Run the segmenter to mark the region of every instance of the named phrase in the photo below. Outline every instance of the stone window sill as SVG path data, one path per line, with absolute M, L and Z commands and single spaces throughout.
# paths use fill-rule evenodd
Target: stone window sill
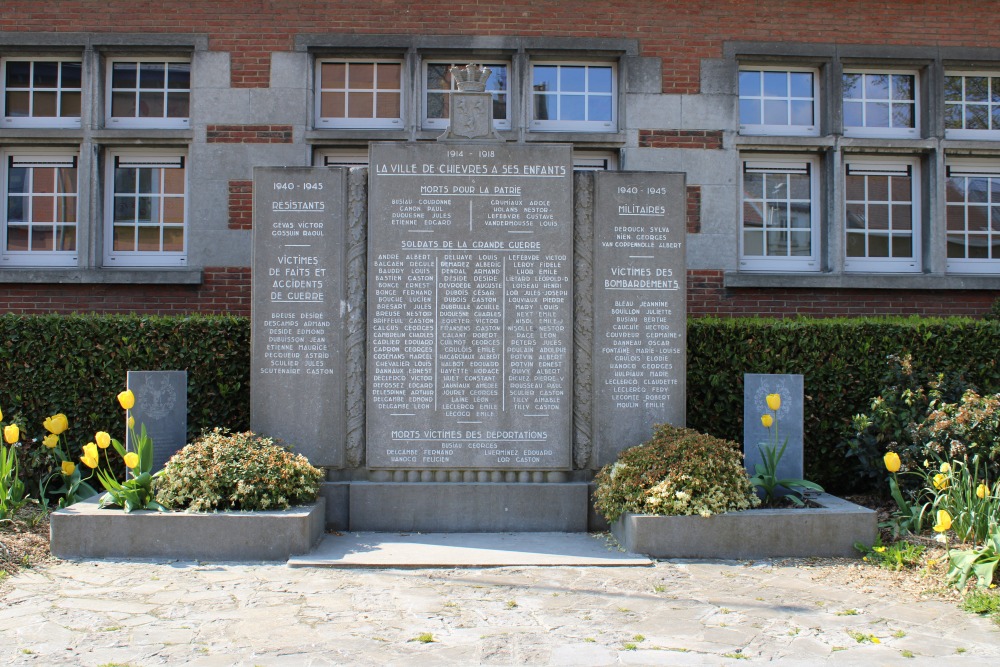
M 729 288 L 775 288 L 832 289 L 964 290 L 1000 290 L 1000 276 L 969 275 L 891 274 L 774 273 L 726 272 L 724 278 L 724 287 Z
M 51 268 L 20 268 L 16 269 L 0 269 L 0 283 L 5 284 L 122 284 L 173 285 L 200 285 L 203 281 L 202 271 L 198 269 L 66 269 Z

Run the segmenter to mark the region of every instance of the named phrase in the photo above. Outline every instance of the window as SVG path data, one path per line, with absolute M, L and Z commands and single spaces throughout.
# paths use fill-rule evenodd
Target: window
M 818 161 L 814 158 L 797 159 L 777 156 L 761 156 L 743 160 L 740 265 L 745 270 L 813 271 L 819 269 L 818 252 L 818 182 L 817 175 Z
M 1000 73 L 954 72 L 946 72 L 944 91 L 945 132 L 946 138 L 990 139 L 1000 139 Z
M 447 128 L 450 117 L 450 104 L 451 94 L 457 87 L 451 75 L 450 69 L 454 62 L 429 61 L 424 63 L 423 91 L 424 95 L 424 110 L 422 124 L 424 128 Z M 486 84 L 486 92 L 492 93 L 494 127 L 498 129 L 511 129 L 510 111 L 509 78 L 510 65 L 506 63 L 488 63 L 481 66 L 489 69 L 492 73 Z
M 107 191 L 106 214 L 109 224 L 105 237 L 105 255 L 107 264 L 113 266 L 178 266 L 186 264 L 186 183 L 184 155 L 176 152 L 132 151 L 121 150 L 110 153 L 107 168 Z
M 1000 273 L 1000 162 L 989 160 L 951 160 L 946 168 L 947 271 L 958 273 Z
M 328 148 L 315 150 L 314 159 L 314 166 L 321 167 L 367 167 L 369 164 L 369 153 L 367 147 L 345 147 L 341 148 Z
M 763 134 L 817 136 L 819 132 L 817 91 L 818 73 L 814 70 L 755 68 L 741 68 L 739 74 L 739 106 L 740 132 L 744 134 Z
M 190 61 L 169 59 L 144 60 L 111 60 L 108 64 L 107 99 L 107 125 L 111 128 L 189 128 L 190 86 Z
M 30 153 L 12 152 L 2 154 L 3 164 L 2 178 L 4 205 L 0 214 L 3 230 L 2 266 L 76 266 L 78 192 L 77 169 L 77 155 L 64 152 L 47 152 L 41 149 L 36 149 Z
M 857 71 L 843 73 L 843 114 L 844 132 L 846 136 L 866 136 L 918 138 L 919 132 L 917 97 L 917 78 L 914 73 Z
M 402 129 L 402 61 L 338 61 L 325 60 L 317 62 L 317 128 L 391 128 Z
M 607 64 L 598 65 L 592 64 L 535 62 L 531 67 L 532 100 L 531 129 L 547 131 L 617 132 L 616 100 L 617 92 L 615 66 Z
M 81 60 L 37 59 L 5 59 L 2 64 L 3 96 L 3 127 L 62 127 L 75 128 L 80 126 L 82 72 Z
M 919 165 L 915 159 L 894 160 L 854 158 L 846 161 L 845 182 L 845 247 L 846 251 L 845 270 L 907 272 L 920 271 L 919 252 L 920 247 L 919 206 Z

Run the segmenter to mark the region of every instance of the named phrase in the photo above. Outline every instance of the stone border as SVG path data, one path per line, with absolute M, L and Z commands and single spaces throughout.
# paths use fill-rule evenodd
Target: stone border
M 219 561 L 283 561 L 294 555 L 308 553 L 323 537 L 325 525 L 325 503 L 321 501 L 312 505 L 274 511 L 201 513 L 136 511 L 128 514 L 119 509 L 98 509 L 96 498 L 52 513 L 50 520 L 50 550 L 58 558 L 173 559 Z
M 814 500 L 819 507 L 798 509 L 760 509 L 727 513 L 704 518 L 699 516 L 665 516 L 625 514 L 611 526 L 612 533 L 627 551 L 644 554 L 654 558 L 695 558 L 750 559 L 790 557 L 861 557 L 853 547 L 855 542 L 872 544 L 877 534 L 877 517 L 874 511 L 827 494 L 821 494 Z

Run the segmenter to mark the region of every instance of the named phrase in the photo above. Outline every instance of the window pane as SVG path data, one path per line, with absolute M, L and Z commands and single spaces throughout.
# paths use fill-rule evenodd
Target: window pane
M 350 92 L 348 95 L 348 117 L 353 118 L 371 118 L 373 115 L 373 106 L 374 94 L 370 92 Z
M 78 92 L 63 92 L 61 98 L 61 106 L 59 115 L 62 117 L 80 117 L 81 113 L 81 94 Z
M 159 191 L 159 176 L 157 172 L 154 177 L 154 172 L 160 171 L 153 168 L 140 168 L 136 169 L 137 175 L 137 192 L 141 194 L 153 193 Z
M 889 103 L 869 103 L 866 107 L 867 116 L 866 121 L 866 127 L 889 127 Z
M 947 229 L 950 231 L 965 231 L 965 211 L 964 207 L 958 206 L 948 206 L 946 211 L 947 225 Z
M 948 101 L 962 101 L 963 77 L 959 76 L 946 76 L 944 89 L 945 95 L 945 99 Z
M 52 251 L 54 248 L 54 230 L 50 227 L 45 227 L 33 226 L 31 233 L 31 251 Z
M 753 228 L 759 228 L 763 226 L 763 220 L 760 209 L 758 204 L 745 201 L 743 209 L 743 221 L 744 227 Z
M 903 105 L 897 104 L 892 105 L 892 127 L 903 128 L 914 128 L 914 106 L 907 104 Z
M 138 197 L 136 200 L 136 208 L 137 214 L 136 218 L 138 222 L 159 222 L 159 212 L 157 204 L 159 200 L 155 200 L 151 197 Z
M 7 234 L 6 247 L 8 251 L 22 252 L 29 250 L 29 229 L 24 226 L 19 226 L 9 225 L 7 228 Z
M 801 231 L 794 231 L 790 233 L 790 252 L 791 256 L 807 257 L 811 255 L 811 231 L 799 230 Z
M 989 81 L 987 77 L 969 76 L 965 76 L 965 99 L 968 101 L 987 101 L 989 94 Z
M 845 73 L 843 76 L 843 94 L 845 98 L 858 99 L 862 98 L 863 92 L 862 81 L 863 83 L 863 75 L 856 73 Z
M 783 100 L 772 100 L 766 99 L 764 102 L 764 124 L 769 125 L 788 125 L 788 103 Z
M 894 176 L 891 180 L 891 197 L 893 201 L 900 202 L 908 202 L 912 200 L 912 182 L 910 177 Z
M 845 182 L 846 188 L 846 199 L 849 201 L 863 201 L 865 198 L 865 176 L 848 175 Z
M 136 190 L 136 170 L 129 168 L 117 168 L 115 172 L 114 190 L 116 194 L 127 193 L 134 193 Z
M 947 240 L 947 258 L 966 258 L 964 236 L 958 235 L 948 235 Z
M 761 97 L 761 73 L 754 71 L 741 71 L 739 74 L 739 94 L 743 97 Z
M 375 65 L 372 63 L 352 63 L 349 65 L 348 78 L 348 84 L 351 89 L 373 89 L 375 82 Z
M 597 121 L 610 121 L 612 118 L 612 101 L 610 96 L 590 96 L 588 106 L 588 120 Z
M 61 64 L 62 84 L 62 88 L 80 88 L 82 83 L 82 64 L 78 62 L 64 62 Z
M 114 222 L 131 222 L 135 221 L 135 199 L 131 197 L 116 197 L 114 201 Z
M 763 174 L 753 173 L 745 173 L 743 183 L 744 191 L 744 197 L 748 199 L 763 199 L 764 193 Z
M 790 75 L 790 80 L 791 96 L 796 97 L 813 97 L 813 74 L 805 72 L 792 72 Z
M 914 256 L 913 251 L 913 238 L 909 235 L 894 235 L 892 238 L 892 257 L 899 258 L 911 258 Z
M 33 116 L 38 117 L 54 117 L 58 116 L 57 109 L 57 93 L 54 91 L 36 91 L 34 95 L 34 103 Z
M 969 206 L 967 209 L 967 229 L 970 231 L 984 232 L 989 230 L 989 218 L 988 220 L 989 210 L 987 206 Z
M 399 118 L 401 113 L 400 104 L 400 95 L 397 93 L 379 93 L 377 99 L 376 117 L 381 118 Z
M 31 80 L 31 61 L 8 61 L 6 64 L 6 87 L 26 88 L 30 86 Z
M 343 118 L 345 115 L 345 94 L 342 92 L 323 92 L 320 97 L 321 109 L 320 113 L 322 117 L 331 118 Z
M 601 92 L 610 93 L 612 90 L 612 72 L 610 67 L 591 67 L 588 69 L 589 85 L 588 90 L 591 92 Z
M 914 100 L 914 77 L 909 75 L 892 75 L 892 100 Z
M 137 229 L 138 241 L 138 245 L 137 249 L 140 251 L 157 252 L 161 250 L 160 233 L 160 226 L 139 226 Z
M 8 91 L 6 97 L 6 104 L 5 115 L 13 117 L 28 117 L 30 114 L 30 103 L 31 97 L 29 92 L 22 92 Z
M 989 236 L 980 234 L 969 234 L 967 238 L 967 245 L 968 257 L 971 259 L 989 259 Z
M 536 91 L 557 91 L 558 88 L 556 84 L 557 68 L 553 66 L 539 66 L 537 65 L 533 67 L 533 89 Z
M 190 88 L 190 63 L 168 63 L 168 88 L 173 90 Z
M 586 120 L 585 103 L 586 97 L 579 95 L 562 95 L 560 98 L 560 120 Z
M 884 74 L 867 74 L 865 77 L 865 94 L 867 99 L 889 99 L 889 76 Z
M 135 88 L 137 83 L 137 67 L 136 63 L 114 63 L 112 67 L 112 88 Z
M 764 254 L 763 241 L 763 232 L 757 231 L 748 231 L 750 230 L 744 232 L 744 254 L 750 256 L 761 256 Z
M 912 206 L 897 204 L 892 206 L 892 229 L 902 231 L 908 231 L 912 229 Z
M 136 102 L 135 93 L 127 91 L 125 92 L 114 92 L 112 95 L 112 104 L 111 115 L 114 117 L 136 117 Z
M 169 224 L 182 224 L 184 221 L 184 199 L 180 197 L 168 197 L 163 200 L 163 222 Z
M 551 95 L 534 94 L 534 118 L 538 120 L 549 120 L 554 118 L 554 114 L 549 110 L 555 111 L 555 106 L 554 106 L 556 95 Z
M 28 169 L 26 168 L 12 167 L 8 169 L 8 193 L 22 193 L 27 192 L 27 177 Z
M 794 125 L 811 125 L 813 122 L 813 104 L 811 100 L 793 100 L 791 103 L 791 123 Z
M 321 66 L 321 83 L 323 88 L 336 88 L 343 89 L 346 84 L 346 63 L 323 63 Z
M 441 64 L 427 64 L 426 90 L 451 90 L 451 79 L 448 65 Z
M 177 227 L 165 227 L 163 230 L 163 251 L 168 252 L 181 252 L 184 250 L 183 243 L 183 228 Z
M 856 233 L 848 232 L 847 236 L 846 251 L 846 255 L 849 257 L 866 257 L 866 235 L 863 233 Z
M 866 229 L 867 225 L 865 209 L 865 205 L 861 203 L 851 203 L 846 206 L 847 224 L 847 229 Z
M 190 93 L 186 92 L 171 92 L 167 94 L 167 111 L 166 116 L 173 118 L 185 118 L 189 116 L 189 99 Z
M 761 124 L 761 108 L 760 101 L 756 99 L 745 100 L 741 99 L 739 103 L 740 121 L 741 124 Z
M 889 236 L 882 234 L 869 234 L 868 239 L 868 256 L 874 258 L 886 258 L 890 256 L 889 251 Z
M 972 129 L 983 130 L 988 129 L 989 117 L 989 106 L 978 104 L 969 104 L 965 106 L 965 125 L 966 129 Z
M 795 199 L 806 200 L 810 199 L 810 176 L 805 174 L 789 174 L 790 192 L 790 198 Z
M 961 105 L 954 104 L 956 105 L 947 105 L 945 108 L 945 125 L 947 129 L 961 129 L 963 126 L 963 109 Z
M 788 97 L 788 76 L 786 72 L 775 72 L 763 71 L 763 85 L 764 95 L 768 97 Z
M 149 90 L 154 89 L 163 90 L 166 86 L 165 63 L 155 63 L 145 62 L 139 64 L 139 88 Z
M 968 178 L 966 183 L 967 201 L 979 203 L 988 201 L 989 195 L 989 179 L 985 178 L 974 177 Z
M 32 191 L 37 194 L 42 193 L 53 193 L 55 190 L 55 170 L 51 168 L 36 167 L 32 169 Z
M 115 226 L 113 229 L 113 249 L 116 251 L 122 251 L 129 252 L 135 250 L 135 228 L 131 226 L 124 227 L 122 226 Z
M 883 204 L 869 203 L 867 210 L 867 225 L 869 230 L 889 230 L 889 207 Z
M 61 251 L 75 251 L 76 247 L 76 226 L 59 226 L 57 229 L 56 246 L 56 250 Z
M 560 69 L 560 91 L 565 92 L 582 92 L 586 91 L 586 68 L 573 66 L 562 66 Z
M 845 126 L 852 127 L 864 127 L 863 110 L 863 104 L 860 102 L 844 102 L 844 117 L 843 121 Z
M 397 63 L 381 63 L 377 65 L 378 88 L 382 90 L 399 90 L 401 87 L 401 66 Z
M 36 61 L 34 65 L 33 82 L 33 86 L 37 88 L 58 88 L 59 63 L 52 61 Z
M 8 222 L 25 222 L 25 198 L 21 197 L 9 196 L 7 200 L 7 218 Z
M 867 176 L 868 188 L 868 201 L 888 201 L 889 185 L 889 179 L 885 176 L 873 176 Z
M 146 117 L 159 118 L 164 117 L 164 94 L 160 90 L 151 92 L 140 92 L 139 97 L 139 117 Z
M 185 170 L 180 168 L 162 168 L 163 180 L 163 190 L 164 194 L 184 194 L 185 188 Z

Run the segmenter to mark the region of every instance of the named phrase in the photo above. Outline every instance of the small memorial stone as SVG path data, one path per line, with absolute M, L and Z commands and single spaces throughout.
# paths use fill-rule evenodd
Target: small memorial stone
M 153 443 L 153 472 L 162 469 L 167 460 L 187 444 L 187 371 L 127 371 L 127 387 L 135 395 L 135 404 L 130 413 L 135 420 L 136 434 L 143 424 Z M 130 449 L 134 450 L 129 431 L 125 442 Z
M 778 478 L 803 479 L 803 403 L 804 389 L 803 376 L 796 374 L 744 374 L 744 443 L 745 467 L 750 475 L 755 474 L 755 464 L 762 462 L 758 445 L 770 443 L 776 427 L 779 447 L 787 440 L 787 446 L 778 466 Z M 775 419 L 775 425 L 770 430 L 764 427 L 761 420 L 763 414 L 775 415 L 769 408 L 766 401 L 767 394 L 778 394 L 781 398 L 781 404 Z

